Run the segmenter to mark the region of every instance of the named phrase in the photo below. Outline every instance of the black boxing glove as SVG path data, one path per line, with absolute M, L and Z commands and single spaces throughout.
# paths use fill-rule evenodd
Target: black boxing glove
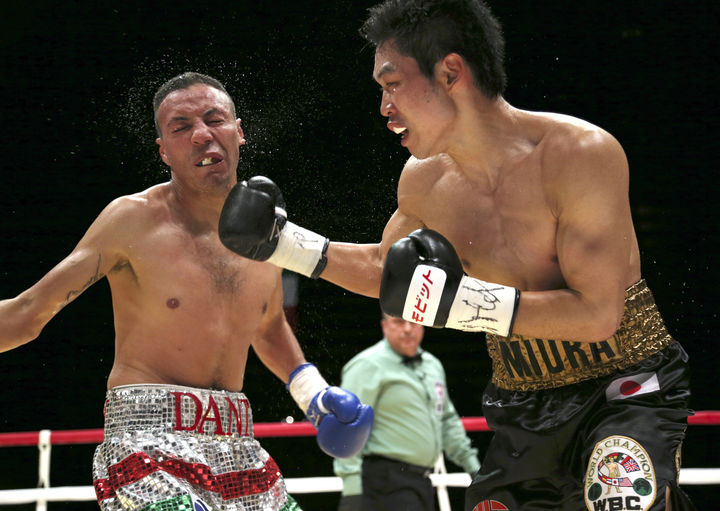
M 435 231 L 427 229 L 420 229 L 399 240 L 391 246 L 384 263 L 380 292 L 380 307 L 386 314 L 424 325 L 440 328 L 444 327 L 467 331 L 483 331 L 502 336 L 510 336 L 521 292 L 515 288 L 485 282 L 465 275 L 457 253 L 447 239 Z
M 243 257 L 259 261 L 265 261 L 316 279 L 324 269 L 327 262 L 325 254 L 330 240 L 322 236 L 287 221 L 285 203 L 279 188 L 272 180 L 262 176 L 255 176 L 248 180 L 237 183 L 230 192 L 226 199 L 221 212 L 218 229 L 220 239 L 224 246 Z

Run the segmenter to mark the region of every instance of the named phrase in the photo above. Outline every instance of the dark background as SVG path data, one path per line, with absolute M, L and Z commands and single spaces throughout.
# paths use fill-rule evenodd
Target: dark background
M 267 2 L 25 2 L 0 10 L 0 96 L 3 128 L 0 137 L 0 298 L 13 297 L 31 285 L 68 254 L 103 207 L 114 198 L 169 179 L 154 142 L 151 101 L 155 89 L 167 79 L 188 69 L 208 73 L 222 80 L 235 98 L 248 142 L 241 152 L 240 175 L 268 174 L 282 187 L 292 221 L 340 241 L 375 242 L 395 205 L 395 186 L 407 154 L 379 114 L 379 89 L 371 79 L 373 55 L 356 32 L 373 1 L 325 0 L 282 4 Z M 631 196 L 644 269 L 669 329 L 691 355 L 695 410 L 720 409 L 717 393 L 718 273 L 716 263 L 718 116 L 718 8 L 712 1 L 579 1 L 493 1 L 507 38 L 508 101 L 518 108 L 562 112 L 588 120 L 615 134 L 625 148 L 631 167 Z M 100 281 L 53 320 L 35 342 L 0 356 L 3 390 L 0 394 L 0 431 L 101 428 L 105 381 L 113 359 L 113 323 L 107 282 Z M 298 334 L 307 354 L 334 383 L 345 360 L 380 337 L 377 302 L 342 291 L 325 282 L 301 280 Z M 482 336 L 428 330 L 424 346 L 445 361 L 450 394 L 462 416 L 481 416 L 481 393 L 491 373 Z M 260 423 L 301 415 L 280 383 L 254 357 L 248 365 L 245 389 Z M 331 460 L 320 452 L 311 438 L 262 440 L 287 477 L 332 475 Z M 51 485 L 90 485 L 92 446 L 54 447 Z M 0 449 L 0 488 L 29 488 L 37 482 L 37 451 L 33 448 Z M 683 454 L 687 467 L 719 467 L 718 427 L 690 426 Z M 334 510 L 338 494 L 295 495 L 305 510 Z M 717 486 L 685 486 L 701 510 L 715 508 Z M 50 509 L 97 509 L 91 503 L 51 504 Z M 482 450 L 490 434 L 473 432 L 472 438 Z M 461 510 L 461 490 L 451 490 L 454 507 Z M 35 509 L 28 505 L 3 509 Z

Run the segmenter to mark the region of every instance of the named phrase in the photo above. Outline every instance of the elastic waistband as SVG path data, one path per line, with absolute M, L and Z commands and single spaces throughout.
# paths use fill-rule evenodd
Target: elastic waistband
M 105 416 L 105 440 L 113 436 L 141 431 L 150 431 L 156 434 L 165 433 L 185 434 L 218 437 L 253 437 L 252 411 L 249 402 L 243 393 L 193 388 L 184 386 L 153 384 L 140 384 L 119 386 L 111 389 L 106 393 Z
M 364 462 L 366 460 L 372 463 L 375 462 L 379 462 L 390 463 L 397 466 L 399 470 L 419 475 L 423 477 L 428 477 L 433 471 L 433 467 L 425 467 L 412 464 L 379 455 L 369 454 L 363 457 Z
M 674 341 L 667 331 L 651 292 L 643 279 L 625 291 L 625 308 L 621 325 L 612 337 L 604 341 L 591 343 L 541 339 L 515 335 L 505 338 L 487 334 L 488 351 L 493 363 L 493 374 L 492 381 L 497 387 L 509 390 L 528 391 L 559 387 L 602 376 L 631 366 L 662 350 Z

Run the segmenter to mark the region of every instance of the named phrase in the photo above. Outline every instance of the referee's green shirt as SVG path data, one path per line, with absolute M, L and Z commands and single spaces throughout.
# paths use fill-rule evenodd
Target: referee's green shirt
M 472 475 L 480 468 L 477 449 L 473 448 L 447 392 L 444 367 L 436 357 L 421 348 L 422 360 L 411 367 L 403 364 L 402 357 L 393 350 L 385 338 L 356 355 L 343 367 L 341 386 L 355 393 L 362 402 L 373 406 L 375 417 L 372 432 L 360 455 L 349 458 L 336 458 L 333 463 L 335 473 L 343 479 L 343 495 L 361 494 L 361 455 L 374 454 L 425 467 L 432 467 L 443 450 L 447 458 Z

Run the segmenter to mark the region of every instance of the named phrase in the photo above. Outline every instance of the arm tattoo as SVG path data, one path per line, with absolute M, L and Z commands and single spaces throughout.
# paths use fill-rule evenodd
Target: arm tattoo
M 65 300 L 59 305 L 58 310 L 63 308 L 93 284 L 95 283 L 105 276 L 100 270 L 101 259 L 101 255 L 98 255 L 98 259 L 95 272 L 93 276 L 79 289 L 69 291 L 66 296 Z

